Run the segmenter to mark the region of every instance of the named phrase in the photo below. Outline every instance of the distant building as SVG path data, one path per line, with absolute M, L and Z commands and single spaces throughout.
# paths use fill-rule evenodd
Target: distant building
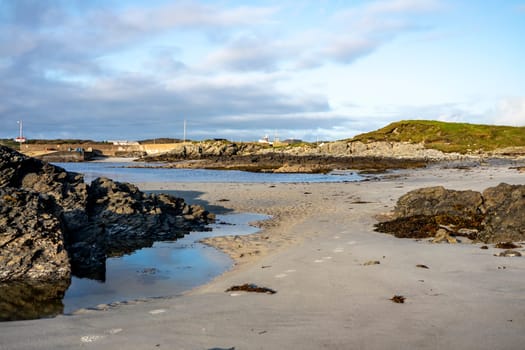
M 271 143 L 269 136 L 267 135 L 266 134 L 263 138 L 258 140 L 259 143 L 272 145 L 273 143 L 272 141 Z
M 139 145 L 139 142 L 135 141 L 119 140 L 108 140 L 107 142 L 117 146 L 126 146 L 135 145 Z

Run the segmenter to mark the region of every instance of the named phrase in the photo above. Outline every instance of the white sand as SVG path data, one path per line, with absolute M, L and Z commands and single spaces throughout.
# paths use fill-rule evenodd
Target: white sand
M 521 349 L 525 347 L 525 258 L 506 258 L 493 256 L 497 249 L 482 250 L 473 244 L 441 245 L 399 239 L 373 231 L 375 216 L 391 210 L 398 197 L 410 190 L 426 186 L 443 185 L 448 188 L 482 190 L 501 182 L 524 183 L 525 174 L 503 167 L 468 170 L 436 169 L 400 172 L 394 177 L 363 183 L 317 184 L 220 184 L 141 184 L 142 189 L 176 189 L 191 200 L 243 211 L 273 214 L 275 219 L 263 225 L 264 231 L 249 238 L 217 241 L 239 262 L 235 268 L 214 281 L 183 296 L 122 305 L 105 311 L 88 311 L 75 315 L 43 320 L 0 323 L 0 349 L 229 349 L 420 349 Z M 249 282 L 274 289 L 278 294 L 226 293 L 228 287 Z M 405 304 L 395 304 L 389 300 L 394 295 L 406 296 Z M 377 260 L 381 264 L 364 266 L 369 260 Z M 417 264 L 425 264 L 429 269 L 417 268 Z

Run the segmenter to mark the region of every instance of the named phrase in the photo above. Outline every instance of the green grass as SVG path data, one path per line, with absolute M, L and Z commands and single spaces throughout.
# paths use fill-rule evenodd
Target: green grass
M 9 139 L 0 139 L 0 145 L 6 146 L 11 148 L 14 149 L 19 150 L 20 148 L 20 147 L 19 143 L 14 141 L 15 140 Z
M 464 153 L 480 151 L 491 151 L 499 148 L 512 147 L 525 147 L 525 127 L 516 127 L 489 125 L 483 125 L 463 123 L 455 123 L 421 120 L 409 120 L 396 122 L 378 130 L 356 136 L 348 141 L 361 141 L 366 143 L 376 141 L 406 142 L 415 143 L 423 143 L 426 148 L 436 149 L 445 152 L 455 152 Z

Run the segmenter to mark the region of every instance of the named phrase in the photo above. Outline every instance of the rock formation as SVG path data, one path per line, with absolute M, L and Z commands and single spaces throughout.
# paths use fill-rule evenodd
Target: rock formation
M 339 141 L 318 145 L 286 146 L 272 147 L 267 145 L 248 143 L 231 143 L 219 142 L 186 143 L 181 144 L 167 153 L 142 158 L 147 161 L 154 161 L 177 162 L 191 160 L 200 162 L 189 162 L 177 163 L 175 167 L 187 168 L 232 169 L 261 172 L 290 172 L 313 173 L 325 173 L 335 169 L 382 170 L 393 168 L 409 168 L 425 166 L 429 160 L 456 159 L 458 155 L 447 155 L 438 151 L 425 149 L 423 145 L 418 144 L 379 142 L 367 144 L 360 142 Z
M 434 237 L 445 230 L 449 233 L 456 236 L 464 236 L 475 241 L 490 243 L 525 240 L 525 185 L 509 185 L 503 183 L 495 187 L 488 188 L 484 192 L 448 190 L 443 187 L 431 187 L 414 190 L 400 197 L 393 212 L 393 220 L 377 224 L 376 229 L 381 232 L 393 234 L 397 237 L 420 238 Z
M 0 188 L 0 281 L 18 280 L 25 279 L 45 280 L 50 279 L 54 280 L 69 279 L 71 272 L 68 254 L 65 248 L 64 237 L 60 220 L 55 213 L 56 209 L 54 200 L 48 195 L 11 188 Z
M 104 280 L 105 257 L 124 254 L 145 246 L 151 246 L 155 240 L 173 240 L 193 230 L 202 230 L 214 217 L 199 206 L 188 206 L 182 199 L 169 196 L 144 194 L 134 185 L 116 182 L 105 178 L 98 178 L 89 185 L 84 183 L 83 176 L 23 155 L 6 147 L 0 146 L 0 282 L 22 280 L 52 281 L 70 279 L 71 273 Z
M 485 211 L 485 218 L 483 222 L 484 230 L 480 233 L 478 238 L 482 241 L 493 242 L 520 241 L 525 241 L 525 185 L 511 185 L 502 183 L 498 186 L 486 189 L 483 193 Z

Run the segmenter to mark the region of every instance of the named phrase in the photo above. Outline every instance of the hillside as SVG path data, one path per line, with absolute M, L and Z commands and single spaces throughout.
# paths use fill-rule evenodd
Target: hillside
M 423 143 L 426 148 L 436 149 L 445 152 L 454 152 L 465 153 L 482 151 L 487 152 L 509 147 L 525 147 L 525 127 L 518 127 L 487 125 L 483 125 L 420 120 L 408 120 L 391 123 L 387 126 L 375 131 L 358 135 L 347 141 L 360 141 L 366 143 L 377 141 Z

